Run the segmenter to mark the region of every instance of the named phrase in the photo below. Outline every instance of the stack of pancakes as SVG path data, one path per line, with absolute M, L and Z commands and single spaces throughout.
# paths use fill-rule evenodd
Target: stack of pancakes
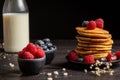
M 78 43 L 75 49 L 75 51 L 80 57 L 84 57 L 84 56 L 89 54 L 93 54 L 95 59 L 99 59 L 107 56 L 109 52 L 110 54 L 111 52 L 113 42 L 111 34 L 110 35 L 109 31 L 103 29 L 97 28 L 96 28 L 92 30 L 90 30 L 85 27 L 76 27 L 76 28 L 78 35 L 76 35 L 76 40 L 77 38 Z

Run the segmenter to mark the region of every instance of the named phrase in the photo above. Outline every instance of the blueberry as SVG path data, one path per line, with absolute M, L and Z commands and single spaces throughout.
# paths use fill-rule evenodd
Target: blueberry
M 53 51 L 54 49 L 54 47 L 49 47 L 49 49 Z
M 102 63 L 103 62 L 106 62 L 108 60 L 105 58 L 101 58 Z
M 84 27 L 88 24 L 89 21 L 83 21 L 82 24 L 83 28 Z
M 35 46 L 39 46 L 39 45 L 35 43 Z
M 48 48 L 46 45 L 42 45 L 43 50 L 47 50 Z
M 45 44 L 49 47 L 52 47 L 54 45 L 50 42 Z
M 50 39 L 48 38 L 44 38 L 43 40 L 45 43 L 50 42 Z
M 83 58 L 78 58 L 77 62 L 78 61 L 79 62 L 83 62 Z
M 48 48 L 44 51 L 50 51 Z
M 38 40 L 34 43 L 37 44 L 40 46 L 45 44 L 44 41 L 40 40 Z

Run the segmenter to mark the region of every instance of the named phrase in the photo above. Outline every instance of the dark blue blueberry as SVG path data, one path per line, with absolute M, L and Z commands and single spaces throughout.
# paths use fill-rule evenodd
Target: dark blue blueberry
M 50 39 L 49 38 L 45 38 L 42 40 L 46 43 L 50 42 Z
M 83 62 L 83 58 L 78 58 L 77 62 L 78 61 L 79 62 Z
M 52 47 L 54 45 L 50 42 L 45 44 L 49 47 Z
M 42 45 L 43 50 L 47 50 L 48 48 L 46 45 Z
M 40 46 L 39 45 L 35 43 L 36 46 Z
M 103 62 L 106 62 L 108 60 L 105 58 L 101 58 L 102 63 Z
M 34 43 L 37 44 L 40 46 L 45 44 L 44 41 L 40 40 L 38 40 Z
M 49 47 L 49 49 L 53 51 L 54 49 L 54 47 Z
M 82 24 L 83 28 L 84 27 L 88 24 L 89 21 L 83 21 Z
M 50 51 L 48 48 L 44 51 Z

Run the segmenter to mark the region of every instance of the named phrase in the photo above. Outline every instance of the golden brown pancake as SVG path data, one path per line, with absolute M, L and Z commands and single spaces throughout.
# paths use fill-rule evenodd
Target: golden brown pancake
M 85 37 L 77 35 L 76 38 L 78 40 L 88 41 L 93 42 L 104 42 L 110 40 L 112 38 L 107 38 L 103 39 L 99 38 L 95 38 Z
M 78 54 L 88 54 L 92 53 L 90 54 L 101 53 L 110 53 L 112 51 L 110 50 L 87 50 L 77 49 L 76 47 L 75 52 Z
M 77 32 L 78 34 L 82 36 L 89 37 L 90 37 L 103 38 L 111 38 L 111 34 L 106 34 L 100 33 L 102 34 L 98 33 L 100 34 L 96 33 L 88 33 L 90 34 L 78 31 Z
M 95 42 L 97 43 L 93 42 L 81 40 L 78 40 L 78 43 L 89 44 L 93 44 L 94 46 L 94 44 L 107 45 L 112 45 L 114 43 L 112 39 L 109 40 L 104 42 Z
M 102 58 L 107 57 L 108 53 L 102 53 L 104 52 L 100 53 L 92 54 L 92 56 L 93 54 L 95 59 L 99 59 Z M 78 56 L 83 57 L 87 55 L 78 54 Z
M 92 50 L 94 51 L 95 50 L 111 50 L 113 48 L 111 47 L 82 47 L 78 46 L 80 47 L 77 46 L 77 49 L 89 50 L 93 51 Z
M 81 47 L 95 47 L 100 48 L 100 47 L 104 48 L 108 47 L 112 47 L 112 45 L 107 45 L 99 44 L 95 43 L 97 44 L 88 44 L 78 43 L 78 46 Z
M 109 34 L 109 31 L 103 29 L 97 28 L 96 28 L 92 30 L 90 30 L 85 27 L 76 27 L 75 29 L 80 32 L 88 33 L 101 34 Z
M 95 58 L 95 59 L 99 59 L 107 56 L 109 52 L 110 54 L 112 49 L 112 44 L 114 43 L 112 39 L 112 36 L 109 32 L 109 31 L 103 29 L 97 28 L 96 28 L 92 30 L 90 30 L 85 27 L 77 27 L 75 28 L 78 34 L 75 36 L 77 40 L 78 43 L 77 44 L 76 48 L 74 49 L 78 56 L 79 55 L 81 57 L 83 57 L 89 54 L 93 54 Z

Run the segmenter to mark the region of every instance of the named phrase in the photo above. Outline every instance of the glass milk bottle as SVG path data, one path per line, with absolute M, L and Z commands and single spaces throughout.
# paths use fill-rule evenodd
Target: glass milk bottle
M 5 0 L 3 8 L 3 14 L 2 12 L 3 16 L 3 37 L 4 45 L 3 45 L 5 52 L 17 52 L 23 49 L 23 47 L 25 47 L 29 42 L 29 13 L 26 1 L 24 0 Z

